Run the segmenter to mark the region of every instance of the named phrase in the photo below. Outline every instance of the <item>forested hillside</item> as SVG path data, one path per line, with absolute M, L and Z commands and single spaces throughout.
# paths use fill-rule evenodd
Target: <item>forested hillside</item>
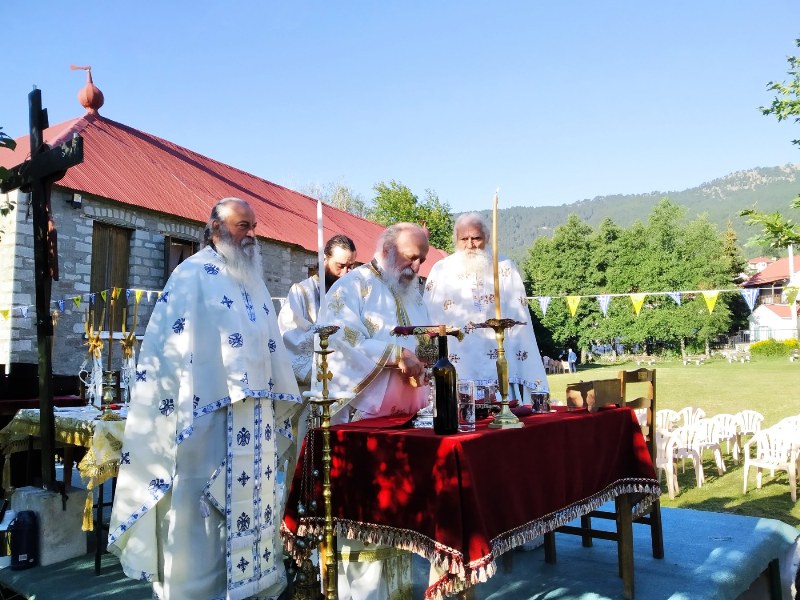
M 740 210 L 755 206 L 762 212 L 786 211 L 792 198 L 800 194 L 800 164 L 789 164 L 779 167 L 758 168 L 734 173 L 683 191 L 664 192 L 656 191 L 647 194 L 602 196 L 559 206 L 501 208 L 498 212 L 499 253 L 512 257 L 520 264 L 527 255 L 527 251 L 537 236 L 550 235 L 555 227 L 566 222 L 569 215 L 574 213 L 582 220 L 595 227 L 607 217 L 622 227 L 630 226 L 634 221 L 645 221 L 652 210 L 662 198 L 667 197 L 674 203 L 687 207 L 690 219 L 705 212 L 722 232 L 730 221 L 736 231 L 740 246 L 758 232 L 745 224 L 744 218 L 737 216 Z M 755 256 L 768 251 L 758 248 L 744 248 L 746 256 Z M 483 213 L 491 220 L 491 210 Z

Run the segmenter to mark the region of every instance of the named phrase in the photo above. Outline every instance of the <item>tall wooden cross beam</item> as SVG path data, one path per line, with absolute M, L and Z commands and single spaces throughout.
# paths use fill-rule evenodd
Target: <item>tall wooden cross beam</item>
M 71 141 L 52 149 L 44 143 L 43 132 L 49 126 L 46 108 L 42 109 L 41 90 L 35 89 L 28 95 L 30 132 L 30 158 L 12 169 L 7 177 L 0 182 L 0 192 L 5 193 L 18 188 L 30 193 L 33 222 L 36 313 L 42 476 L 44 488 L 55 491 L 57 487 L 54 461 L 55 451 L 51 347 L 52 349 L 53 325 L 50 313 L 51 281 L 58 278 L 57 269 L 57 249 L 55 241 L 55 230 L 50 207 L 50 193 L 52 184 L 65 176 L 67 168 L 83 162 L 83 139 L 76 135 Z

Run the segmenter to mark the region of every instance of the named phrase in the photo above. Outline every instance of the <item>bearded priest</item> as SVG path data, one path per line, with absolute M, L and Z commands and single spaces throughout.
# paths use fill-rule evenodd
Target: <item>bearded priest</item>
M 254 211 L 245 200 L 227 197 L 214 205 L 204 236 L 204 248 L 181 263 L 171 275 L 157 301 L 144 336 L 124 435 L 121 463 L 109 530 L 109 551 L 118 556 L 126 576 L 152 582 L 155 599 L 174 600 L 223 598 L 230 600 L 267 596 L 277 597 L 286 586 L 282 549 L 276 533 L 283 513 L 282 494 L 275 482 L 278 435 L 291 436 L 290 423 L 275 423 L 275 408 L 288 402 L 300 403 L 296 380 L 278 328 L 273 303 L 263 279 Z
M 424 299 L 432 322 L 463 328 L 470 323 L 480 323 L 495 317 L 495 303 L 493 281 L 493 261 L 490 249 L 490 229 L 480 214 L 473 212 L 460 215 L 454 224 L 454 253 L 433 265 L 425 286 Z M 525 323 L 505 330 L 504 349 L 508 364 L 509 386 L 509 400 L 517 400 L 525 404 L 531 403 L 530 392 L 548 392 L 546 374 L 533 329 L 523 282 L 516 266 L 511 260 L 498 257 L 498 267 L 502 318 L 509 318 Z M 498 350 L 494 331 L 488 328 L 468 330 L 461 342 L 453 338 L 450 342 L 450 359 L 457 369 L 459 380 L 471 380 L 477 385 L 497 385 L 496 361 Z

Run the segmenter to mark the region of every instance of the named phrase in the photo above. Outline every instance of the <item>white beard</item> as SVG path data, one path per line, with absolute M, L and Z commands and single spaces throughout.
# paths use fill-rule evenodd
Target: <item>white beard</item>
M 416 290 L 415 285 L 418 280 L 417 275 L 411 267 L 407 267 L 401 271 L 397 269 L 395 256 L 390 254 L 386 259 L 378 261 L 382 271 L 382 278 L 386 284 L 398 298 L 408 299 L 413 297 L 413 292 Z
M 484 249 L 467 249 L 456 252 L 455 256 L 459 269 L 467 275 L 475 278 L 476 282 L 481 282 L 491 270 L 491 252 Z
M 219 238 L 215 242 L 216 251 L 225 259 L 226 267 L 233 278 L 242 284 L 254 281 L 263 281 L 262 259 L 259 244 L 251 238 L 244 238 L 239 246 L 233 244 L 230 235 L 226 232 L 221 230 Z

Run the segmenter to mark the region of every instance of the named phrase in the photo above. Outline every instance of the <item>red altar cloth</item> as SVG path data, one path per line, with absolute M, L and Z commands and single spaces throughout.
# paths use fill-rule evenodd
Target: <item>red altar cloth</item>
M 497 556 L 598 507 L 603 503 L 623 493 L 645 492 L 643 508 L 660 495 L 660 488 L 634 412 L 624 408 L 609 408 L 590 414 L 584 410 L 531 415 L 521 419 L 525 426 L 518 429 L 488 429 L 488 420 L 477 423 L 476 432 L 437 437 L 432 430 L 412 429 L 402 420 L 375 419 L 331 427 L 332 466 L 331 471 L 333 513 L 337 535 L 414 551 L 439 565 L 448 573 L 426 591 L 426 598 L 437 598 L 460 591 L 493 575 Z M 304 448 L 286 507 L 282 531 L 289 550 L 296 554 L 295 533 L 323 532 L 322 475 L 313 480 L 318 507 L 315 515 L 297 516 L 298 501 L 309 507 L 305 492 L 313 482 L 303 476 Z M 314 466 L 322 473 L 320 429 L 313 436 Z

